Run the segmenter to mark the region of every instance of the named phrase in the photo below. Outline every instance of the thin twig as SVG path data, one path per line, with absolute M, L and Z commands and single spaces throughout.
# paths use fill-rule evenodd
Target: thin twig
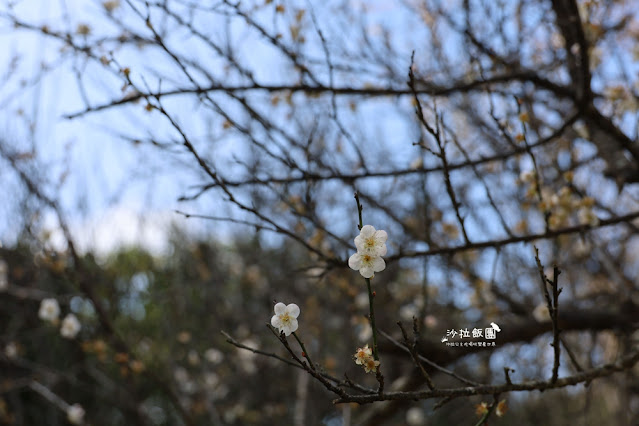
M 430 376 L 422 364 L 419 360 L 418 355 L 416 351 L 416 338 L 415 336 L 412 343 L 409 342 L 407 333 L 406 332 L 401 321 L 396 322 L 402 333 L 404 341 L 405 346 L 408 350 L 415 364 L 420 371 L 430 389 L 434 389 L 435 387 Z
M 478 386 L 482 384 L 462 377 L 452 371 L 445 368 L 439 365 L 434 362 L 423 356 L 418 354 L 418 359 L 423 362 L 427 364 L 437 370 L 452 377 L 465 384 L 472 386 Z M 380 329 L 380 334 L 396 346 L 405 351 L 410 352 L 409 348 L 405 346 L 400 342 L 395 339 L 387 333 Z
M 549 280 L 545 275 L 543 266 L 539 258 L 539 253 L 537 247 L 534 245 L 535 254 L 535 258 L 539 272 L 542 284 L 542 290 L 545 297 L 548 309 L 550 314 L 553 330 L 553 340 L 552 344 L 554 351 L 554 359 L 551 383 L 556 382 L 558 375 L 558 371 L 560 363 L 560 351 L 559 336 L 560 330 L 558 324 L 558 296 L 561 291 L 558 287 L 558 277 L 561 272 L 557 266 L 554 266 L 553 271 L 553 279 Z M 547 285 L 550 285 L 552 289 L 552 298 L 548 291 Z

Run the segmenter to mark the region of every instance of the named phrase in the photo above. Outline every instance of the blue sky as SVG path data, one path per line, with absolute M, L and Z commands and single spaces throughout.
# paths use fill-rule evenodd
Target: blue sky
M 103 235 L 100 239 L 117 238 L 117 229 L 134 229 L 138 214 L 144 213 L 148 222 L 154 217 L 162 217 L 164 222 L 174 220 L 184 225 L 186 221 L 171 212 L 177 208 L 203 213 L 212 209 L 228 209 L 223 204 L 210 199 L 184 205 L 175 201 L 193 185 L 205 181 L 199 172 L 188 168 L 189 158 L 182 154 L 168 155 L 146 144 L 135 144 L 126 138 L 175 138 L 175 133 L 158 113 L 144 111 L 141 103 L 69 120 L 63 118 L 65 114 L 81 111 L 85 108 L 84 97 L 94 106 L 126 95 L 128 89 L 122 91 L 122 77 L 113 63 L 108 67 L 61 48 L 61 43 L 35 31 L 16 30 L 7 23 L 7 13 L 13 14 L 23 21 L 36 26 L 45 25 L 53 31 L 76 32 L 81 24 L 92 28 L 88 38 L 106 35 L 116 36 L 121 33 L 107 18 L 101 1 L 66 0 L 62 1 L 31 0 L 17 3 L 14 9 L 2 8 L 4 30 L 0 35 L 0 42 L 9 47 L 0 53 L 0 63 L 9 64 L 17 57 L 16 68 L 6 67 L 8 78 L 0 88 L 0 98 L 10 115 L 3 124 L 13 152 L 28 153 L 35 148 L 36 158 L 24 164 L 40 174 L 48 194 L 59 197 L 72 225 L 79 235 Z M 190 138 L 203 143 L 219 135 L 212 161 L 233 176 L 230 166 L 233 156 L 242 156 L 241 143 L 232 136 L 221 137 L 220 118 L 198 109 L 196 97 L 174 97 L 164 100 L 188 129 Z M 390 112 L 385 101 L 370 101 L 359 106 L 358 117 L 377 117 L 361 136 L 365 138 L 382 138 L 394 145 L 393 156 L 398 159 L 405 152 L 405 163 L 412 161 L 411 154 L 416 152 L 408 136 L 411 130 L 399 113 Z M 147 84 L 154 90 L 160 81 L 153 75 L 158 69 L 165 73 L 161 87 L 168 88 L 175 84 L 167 77 L 176 67 L 154 49 L 122 48 L 112 54 L 119 66 L 131 68 L 131 77 L 141 86 Z M 265 83 L 282 83 L 291 79 L 280 67 L 281 59 L 263 43 L 257 48 L 251 48 L 253 34 L 248 33 L 237 22 L 228 29 L 244 50 L 237 53 L 245 65 L 255 71 L 256 80 Z M 370 26 L 374 28 L 396 8 L 382 3 L 367 6 L 372 9 Z M 113 14 L 133 28 L 140 28 L 141 21 L 123 3 Z M 7 227 L 0 226 L 0 236 L 8 242 L 15 238 L 15 226 L 11 226 L 11 218 L 17 211 L 5 210 Z M 321 22 L 333 33 L 336 26 L 345 24 L 338 19 L 322 20 L 321 14 L 330 13 L 330 4 L 325 9 L 314 8 Z M 193 42 L 188 52 L 194 59 L 209 57 L 201 43 Z M 14 187 L 18 182 L 6 171 L 0 177 Z M 191 222 L 189 226 L 200 232 L 211 225 Z M 216 69 L 216 61 L 203 61 L 209 69 Z M 55 228 L 54 218 L 47 218 L 48 227 Z M 125 222 L 120 226 L 113 223 L 114 216 Z M 220 227 L 216 227 L 217 237 L 225 237 Z M 121 232 L 129 242 L 131 233 Z M 82 37 L 75 37 L 75 43 L 82 44 Z M 111 232 L 101 232 L 99 227 L 106 227 Z M 110 57 L 110 52 L 105 48 L 103 54 Z M 43 63 L 49 69 L 42 74 Z M 380 163 L 382 169 L 392 166 Z

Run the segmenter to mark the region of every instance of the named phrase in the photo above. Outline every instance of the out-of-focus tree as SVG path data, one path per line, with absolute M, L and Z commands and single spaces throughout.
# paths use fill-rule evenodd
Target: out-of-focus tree
M 506 415 L 506 422 L 566 424 L 581 403 L 580 415 L 605 423 L 631 424 L 639 419 L 637 379 L 638 257 L 639 175 L 637 46 L 639 23 L 634 2 L 558 0 L 541 1 L 257 2 L 99 1 L 86 11 L 65 10 L 60 21 L 35 22 L 19 2 L 2 10 L 3 23 L 53 44 L 56 53 L 24 86 L 66 69 L 77 86 L 77 99 L 64 117 L 73 123 L 98 122 L 122 146 L 140 150 L 140 175 L 155 173 L 144 167 L 150 157 L 164 160 L 162 173 L 185 180 L 178 214 L 247 236 L 233 248 L 243 261 L 218 261 L 218 246 L 203 244 L 159 261 L 136 252 L 125 253 L 104 267 L 80 252 L 69 219 L 74 212 L 60 195 L 64 180 L 38 166 L 44 161 L 41 144 L 1 141 L 0 152 L 9 177 L 24 187 L 25 237 L 53 277 L 43 289 L 35 285 L 29 297 L 83 300 L 81 342 L 67 349 L 82 367 L 77 374 L 57 357 L 39 359 L 44 367 L 79 381 L 87 368 L 106 380 L 116 380 L 111 393 L 121 399 L 110 412 L 134 422 L 301 424 L 404 424 L 469 423 L 482 423 Z M 347 267 L 358 225 L 371 224 L 387 232 L 386 268 L 366 283 Z M 3 360 L 22 369 L 7 389 L 29 389 L 13 395 L 7 413 L 35 393 L 55 406 L 68 408 L 30 361 L 31 353 Z M 225 339 L 240 350 L 233 362 L 219 364 L 225 378 L 210 389 L 196 361 L 214 340 L 218 346 Z M 269 320 L 274 299 L 300 306 L 299 329 L 288 338 L 257 325 Z M 61 249 L 44 240 L 42 211 L 54 216 L 65 246 Z M 92 367 L 85 354 L 96 352 L 97 341 L 116 359 L 112 369 Z M 18 330 L 39 330 L 40 321 L 25 306 L 24 322 L 3 332 L 23 345 Z M 367 377 L 353 360 L 353 353 L 368 342 L 372 353 L 361 358 L 381 362 Z M 93 397 L 83 405 L 91 422 L 100 423 L 101 407 Z M 492 330 L 496 338 L 465 336 L 473 330 Z M 165 419 L 143 409 L 157 400 Z M 16 77 L 17 60 L 7 67 L 7 82 Z M 256 359 L 251 350 L 269 345 Z M 229 334 L 222 340 L 215 330 L 226 328 Z M 38 117 L 27 115 L 26 122 L 36 126 Z M 10 100 L 8 110 L 23 100 Z M 348 403 L 370 404 L 356 409 Z

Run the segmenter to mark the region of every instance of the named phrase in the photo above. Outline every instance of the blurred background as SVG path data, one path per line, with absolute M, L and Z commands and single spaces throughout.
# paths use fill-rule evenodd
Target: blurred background
M 506 367 L 513 382 L 549 380 L 554 366 L 553 329 L 539 271 L 551 280 L 555 264 L 559 269 L 560 379 L 635 355 L 639 336 L 639 144 L 639 24 L 636 1 L 551 0 L 363 1 L 5 0 L 0 10 L 0 110 L 0 423 L 13 425 L 116 424 L 173 425 L 473 425 L 482 421 L 482 403 L 493 404 L 493 395 L 366 404 L 332 404 L 336 397 L 308 374 L 269 355 L 291 358 L 268 327 L 275 302 L 296 303 L 301 309 L 298 332 L 313 359 L 328 375 L 375 388 L 377 381 L 352 360 L 356 349 L 372 342 L 366 281 L 346 265 L 359 231 L 355 191 L 363 206 L 363 222 L 388 232 L 386 269 L 373 278 L 380 355 L 387 391 L 428 390 L 423 376 L 401 345 L 400 320 L 410 332 L 414 318 L 419 330 L 418 354 L 476 383 L 504 384 Z M 592 380 L 579 379 L 569 388 L 501 393 L 508 410 L 489 424 L 595 424 L 634 425 L 639 423 L 639 370 L 633 361 Z M 441 340 L 465 342 L 452 330 L 489 328 L 492 321 L 499 325 L 494 347 L 452 346 Z M 438 388 L 467 387 L 453 377 L 426 366 Z

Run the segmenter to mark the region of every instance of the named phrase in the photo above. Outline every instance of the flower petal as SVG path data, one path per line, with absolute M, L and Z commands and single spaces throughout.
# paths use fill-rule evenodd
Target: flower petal
M 376 231 L 374 227 L 370 225 L 364 225 L 361 230 L 359 235 L 365 239 L 366 239 L 373 236 L 374 235 Z
M 283 315 L 286 311 L 286 306 L 284 303 L 278 302 L 274 307 L 274 311 L 276 315 Z
M 372 277 L 374 273 L 373 268 L 369 265 L 367 264 L 365 265 L 359 269 L 360 274 L 365 278 L 370 278 Z
M 362 262 L 361 255 L 358 253 L 354 253 L 349 259 L 348 264 L 351 269 L 355 270 L 359 270 L 362 264 Z
M 278 315 L 274 315 L 271 319 L 271 325 L 276 328 L 280 329 L 282 324 Z
M 376 257 L 372 260 L 371 264 L 372 262 L 371 268 L 372 268 L 374 272 L 379 272 L 384 270 L 386 265 L 385 266 L 385 261 L 380 257 Z
M 375 234 L 375 239 L 378 244 L 384 244 L 387 240 L 387 236 L 388 238 L 386 231 L 382 230 L 378 230 Z
M 286 335 L 290 335 L 293 331 L 294 333 L 298 328 L 298 323 L 297 319 L 293 318 L 291 318 L 288 325 L 289 333 Z
M 300 312 L 300 308 L 296 304 L 292 303 L 288 305 L 287 304 L 286 309 L 287 311 L 291 318 L 296 318 L 299 316 Z

